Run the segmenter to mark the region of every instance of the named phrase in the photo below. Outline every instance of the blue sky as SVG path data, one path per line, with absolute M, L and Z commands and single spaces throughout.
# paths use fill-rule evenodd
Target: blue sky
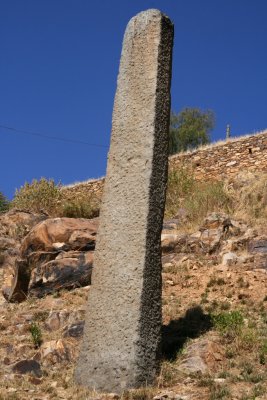
M 0 128 L 0 190 L 11 199 L 16 188 L 35 178 L 46 177 L 66 184 L 104 175 L 111 128 L 111 119 L 123 34 L 129 19 L 137 13 L 148 8 L 157 8 L 166 13 L 175 24 L 175 40 L 173 62 L 172 93 L 172 107 L 176 112 L 185 107 L 199 107 L 203 109 L 212 109 L 216 115 L 216 127 L 212 135 L 212 141 L 224 138 L 227 123 L 231 124 L 232 134 L 236 136 L 267 128 L 266 106 L 267 102 L 267 0 L 100 0 L 1 0 L 0 8 L 0 125 L 57 137 L 102 145 L 108 147 L 96 147 L 82 144 L 46 139 Z

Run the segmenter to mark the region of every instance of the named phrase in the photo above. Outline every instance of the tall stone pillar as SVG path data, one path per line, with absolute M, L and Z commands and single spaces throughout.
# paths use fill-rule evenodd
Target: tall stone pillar
M 97 238 L 92 284 L 89 295 L 84 336 L 75 373 L 76 382 L 95 390 L 121 392 L 126 389 L 139 387 L 153 382 L 159 368 L 159 362 L 161 335 L 161 253 L 160 238 L 164 211 L 167 176 L 169 117 L 170 111 L 170 89 L 173 36 L 173 26 L 170 19 L 157 10 L 152 9 L 141 13 L 130 20 L 125 33 L 113 113 L 111 142 L 100 217 L 100 225 Z

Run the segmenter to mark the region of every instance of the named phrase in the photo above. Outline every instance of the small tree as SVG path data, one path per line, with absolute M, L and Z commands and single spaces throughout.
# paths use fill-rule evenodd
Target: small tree
M 200 146 L 205 144 L 210 143 L 210 131 L 214 128 L 215 122 L 215 117 L 214 112 L 210 110 L 202 111 L 198 108 L 184 108 L 179 114 L 171 113 L 170 125 L 169 140 L 169 153 L 174 154 L 183 151 L 196 148 Z
M 6 212 L 9 208 L 9 203 L 7 199 L 1 191 L 0 194 L 0 213 Z

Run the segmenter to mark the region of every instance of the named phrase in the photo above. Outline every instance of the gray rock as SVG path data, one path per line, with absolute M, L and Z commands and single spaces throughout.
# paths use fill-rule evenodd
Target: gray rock
M 79 321 L 75 323 L 74 323 L 69 326 L 66 327 L 63 332 L 63 337 L 72 337 L 77 338 L 82 337 L 84 329 L 84 321 Z
M 191 373 L 195 373 L 199 372 L 203 374 L 207 372 L 207 365 L 206 365 L 200 355 L 193 355 L 191 356 L 186 358 L 180 363 L 179 368 L 182 372 Z
M 197 338 L 190 344 L 185 348 L 185 354 L 177 368 L 185 374 L 198 373 L 205 374 L 211 370 L 214 364 L 218 365 L 219 362 L 223 360 L 222 350 L 218 343 L 213 340 L 205 338 Z
M 229 253 L 225 253 L 222 257 L 222 265 L 229 266 L 231 266 L 237 263 L 238 259 L 238 257 L 235 253 L 231 252 L 227 252 Z
M 249 241 L 248 246 L 248 251 L 252 253 L 267 253 L 267 238 L 263 237 L 265 238 L 261 238 Z
M 88 310 L 80 356 L 75 373 L 76 382 L 99 391 L 118 392 L 152 383 L 159 369 L 159 353 L 161 338 L 161 257 L 160 236 L 162 227 L 167 179 L 170 96 L 171 61 L 173 34 L 173 26 L 169 19 L 157 10 L 149 10 L 139 14 L 130 21 L 125 33 L 113 114 L 111 143 L 100 215 L 100 222 L 95 257 L 95 265 L 92 278 L 93 284 L 89 291 Z
M 42 376 L 42 373 L 40 365 L 37 361 L 31 359 L 29 360 L 25 359 L 18 362 L 12 366 L 12 371 L 19 374 L 33 373 L 35 376 L 40 377 Z
M 77 287 L 86 286 L 91 283 L 91 274 L 93 266 L 93 252 L 68 252 L 59 256 L 61 257 L 43 264 L 32 271 L 30 281 L 28 287 L 28 293 L 33 296 L 37 297 L 41 297 L 47 294 L 53 293 L 62 289 L 72 289 Z

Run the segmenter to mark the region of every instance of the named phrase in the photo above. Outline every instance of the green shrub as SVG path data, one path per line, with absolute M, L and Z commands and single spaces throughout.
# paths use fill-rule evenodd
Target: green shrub
M 50 179 L 41 178 L 39 181 L 35 179 L 30 183 L 26 182 L 19 190 L 16 190 L 15 196 L 11 204 L 12 208 L 17 208 L 21 210 L 39 213 L 44 212 L 51 216 L 57 216 L 60 200 L 62 195 L 59 186 L 55 184 L 54 180 Z
M 223 312 L 212 316 L 212 320 L 215 327 L 221 334 L 227 337 L 232 339 L 241 333 L 241 330 L 244 325 L 244 318 L 241 312 L 239 311 L 232 311 L 228 312 Z
M 0 192 L 0 213 L 2 213 L 8 211 L 9 207 L 9 202 L 2 192 Z
M 42 335 L 41 330 L 39 326 L 36 322 L 32 322 L 29 329 L 32 336 L 32 340 L 35 347 L 36 348 L 40 347 L 40 346 L 42 343 Z

